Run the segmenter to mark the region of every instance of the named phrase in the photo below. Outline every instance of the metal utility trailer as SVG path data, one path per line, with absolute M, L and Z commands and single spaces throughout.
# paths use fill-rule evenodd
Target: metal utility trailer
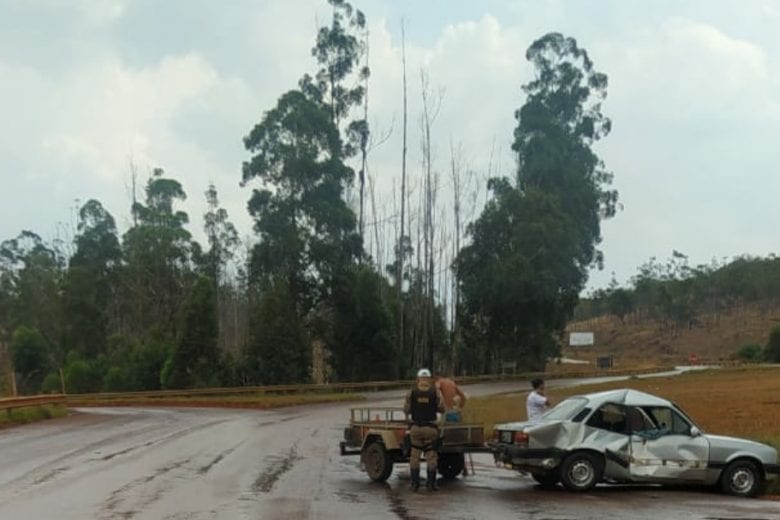
M 409 461 L 411 446 L 409 435 L 409 424 L 402 408 L 394 407 L 362 407 L 350 409 L 351 416 L 349 424 L 344 431 L 344 440 L 340 442 L 341 455 L 359 455 L 369 477 L 374 481 L 381 482 L 387 480 L 392 473 L 394 463 L 405 463 Z M 465 465 L 465 454 L 473 452 L 489 452 L 484 440 L 484 429 L 482 424 L 453 423 L 441 423 L 438 456 L 438 471 L 445 480 L 453 479 L 463 472 Z

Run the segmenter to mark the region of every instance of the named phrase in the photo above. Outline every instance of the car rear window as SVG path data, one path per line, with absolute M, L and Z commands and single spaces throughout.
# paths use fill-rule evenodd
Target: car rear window
M 588 400 L 578 397 L 573 397 L 563 401 L 543 415 L 543 420 L 571 420 L 581 412 Z

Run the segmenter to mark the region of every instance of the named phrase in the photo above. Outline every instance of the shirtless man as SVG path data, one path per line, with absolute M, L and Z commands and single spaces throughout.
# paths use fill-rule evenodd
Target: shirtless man
M 436 386 L 440 391 L 442 395 L 446 409 L 450 410 L 455 408 L 455 397 L 458 396 L 460 400 L 458 408 L 462 409 L 465 405 L 467 398 L 466 394 L 460 389 L 453 379 L 446 377 L 436 377 Z

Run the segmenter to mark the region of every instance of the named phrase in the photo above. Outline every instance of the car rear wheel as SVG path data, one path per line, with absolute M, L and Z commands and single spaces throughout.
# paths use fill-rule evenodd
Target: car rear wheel
M 550 488 L 556 486 L 560 479 L 558 475 L 554 473 L 532 473 L 531 475 L 534 480 L 544 488 Z
M 583 492 L 591 490 L 602 479 L 603 469 L 603 462 L 594 454 L 583 452 L 576 452 L 567 456 L 562 462 L 560 473 L 561 481 L 565 488 L 571 491 Z
M 721 489 L 724 493 L 737 496 L 752 497 L 758 495 L 762 491 L 764 484 L 764 477 L 760 468 L 755 462 L 748 460 L 737 460 L 728 465 L 723 472 L 720 479 Z
M 391 474 L 393 469 L 393 462 L 392 458 L 385 448 L 384 444 L 378 441 L 372 441 L 365 449 L 363 455 L 363 461 L 365 466 L 366 472 L 371 479 L 376 482 L 383 482 L 387 480 Z
M 465 463 L 465 458 L 463 453 L 440 453 L 438 456 L 438 460 L 437 467 L 439 472 L 444 480 L 452 480 L 462 473 Z

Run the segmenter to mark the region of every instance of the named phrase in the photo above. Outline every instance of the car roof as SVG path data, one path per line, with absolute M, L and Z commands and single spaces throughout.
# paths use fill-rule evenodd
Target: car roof
M 593 408 L 606 403 L 610 403 L 623 404 L 629 406 L 668 406 L 672 407 L 675 405 L 670 401 L 651 394 L 632 389 L 618 389 L 613 390 L 581 395 L 581 396 L 589 401 L 589 406 Z

